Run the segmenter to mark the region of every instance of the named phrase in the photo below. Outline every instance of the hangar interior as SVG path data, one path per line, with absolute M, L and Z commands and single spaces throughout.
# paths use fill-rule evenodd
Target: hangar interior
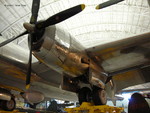
M 79 4 L 85 4 L 86 6 L 84 10 L 80 13 L 56 25 L 57 26 L 63 29 L 63 32 L 69 32 L 72 37 L 73 37 L 86 49 L 118 40 L 126 38 L 132 36 L 138 35 L 142 33 L 150 31 L 150 6 L 149 4 L 150 0 L 125 0 L 121 2 L 103 9 L 98 10 L 94 8 L 97 7 L 95 6 L 108 0 L 41 0 L 39 12 L 38 16 L 38 20 L 44 20 L 53 15 L 59 12 Z M 32 0 L 0 0 L 0 37 L 6 40 L 21 33 L 25 30 L 23 26 L 23 22 L 29 22 L 31 15 L 31 8 Z M 132 94 L 133 92 L 150 93 L 150 83 L 146 83 L 141 85 L 129 87 L 120 91 L 126 94 Z M 29 51 L 28 47 L 28 43 L 27 36 L 22 36 L 22 37 L 11 42 L 19 46 L 25 51 Z M 118 101 L 117 106 L 121 106 L 127 107 L 128 99 L 127 97 L 125 101 L 124 99 L 123 103 Z M 55 82 L 57 83 L 61 82 L 56 80 Z M 113 105 L 110 101 L 108 104 Z M 150 102 L 148 98 L 149 104 Z
M 85 10 L 79 14 L 74 17 L 64 21 L 64 22 L 58 24 L 58 26 L 60 26 L 66 30 L 73 36 L 86 48 L 93 47 L 97 45 L 105 43 L 110 42 L 123 38 L 130 37 L 128 36 L 139 34 L 148 30 L 149 30 L 150 26 L 150 14 L 148 2 L 147 0 L 138 0 L 140 1 L 132 0 L 125 0 L 113 6 L 108 7 L 101 10 L 96 10 L 95 7 L 96 5 L 106 1 L 108 0 L 93 0 L 95 1 L 87 0 L 78 0 L 74 1 L 68 0 L 42 0 L 40 6 L 39 15 L 38 20 L 43 20 L 59 12 L 79 4 L 85 4 L 86 6 Z M 0 32 L 4 38 L 8 39 L 13 36 L 15 36 L 23 31 L 22 23 L 27 22 L 29 21 L 31 14 L 31 7 L 32 1 L 24 0 L 16 0 L 12 1 L 8 0 L 1 0 L 0 3 L 1 7 L 0 14 L 1 23 Z M 12 42 L 23 47 L 26 49 L 28 48 L 26 38 L 22 37 L 22 38 Z

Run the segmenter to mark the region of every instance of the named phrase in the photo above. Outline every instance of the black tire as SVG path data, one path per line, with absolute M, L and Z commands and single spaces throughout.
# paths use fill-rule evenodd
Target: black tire
M 80 89 L 78 93 L 79 104 L 81 105 L 83 101 L 84 102 L 90 102 L 91 98 L 90 100 L 91 94 L 91 90 L 89 88 L 85 87 L 84 87 Z
M 97 89 L 93 91 L 92 98 L 95 105 L 106 105 L 107 101 L 106 91 L 102 89 Z
M 16 103 L 14 99 L 15 98 L 11 98 L 11 100 L 9 101 L 2 101 L 2 109 L 8 111 L 13 111 L 16 107 Z

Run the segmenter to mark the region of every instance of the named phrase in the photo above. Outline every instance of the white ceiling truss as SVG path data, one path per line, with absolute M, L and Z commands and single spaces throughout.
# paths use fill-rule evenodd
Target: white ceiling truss
M 51 16 L 59 12 L 79 4 L 83 4 L 83 2 L 86 6 L 85 10 L 79 14 L 63 22 L 58 24 L 58 26 L 60 26 L 70 32 L 70 34 L 76 38 L 83 46 L 87 48 L 112 41 L 118 40 L 119 39 L 128 37 L 130 35 L 140 34 L 140 33 L 145 31 L 150 30 L 150 8 L 148 4 L 147 0 L 126 0 L 117 4 L 100 10 L 96 10 L 95 7 L 99 4 L 108 0 L 52 0 L 41 0 L 41 2 L 38 20 L 46 19 Z M 7 39 L 17 35 L 23 31 L 24 31 L 22 24 L 29 21 L 31 13 L 30 14 L 32 1 L 26 0 L 1 0 L 0 3 L 0 32 L 3 36 L 3 37 Z M 13 42 L 20 45 L 23 47 L 27 48 L 27 43 L 26 38 L 23 37 Z

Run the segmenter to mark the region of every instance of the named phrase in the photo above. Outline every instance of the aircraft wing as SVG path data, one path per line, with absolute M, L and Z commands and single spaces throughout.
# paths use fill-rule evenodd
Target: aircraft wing
M 87 52 L 89 56 L 97 62 L 99 62 L 99 65 L 103 65 L 102 66 L 107 73 L 109 73 L 110 76 L 113 76 L 114 82 L 116 83 L 117 87 L 117 91 L 122 89 L 123 88 L 130 86 L 147 82 L 150 82 L 150 77 L 149 79 L 148 75 L 150 72 L 147 70 L 150 70 L 147 66 L 149 65 L 150 61 L 150 32 L 146 32 L 141 34 L 122 39 L 116 41 L 90 48 L 86 49 Z
M 25 90 L 25 82 L 27 70 L 28 55 L 28 51 L 12 43 L 9 44 L 5 46 L 0 48 L 0 86 L 8 86 L 12 88 L 10 89 L 16 89 L 21 92 L 24 92 Z M 32 81 L 38 81 L 39 77 L 37 77 L 34 73 L 31 80 Z M 0 42 L 4 40 L 2 39 L 4 38 L 0 37 Z M 34 61 L 37 61 L 35 58 Z

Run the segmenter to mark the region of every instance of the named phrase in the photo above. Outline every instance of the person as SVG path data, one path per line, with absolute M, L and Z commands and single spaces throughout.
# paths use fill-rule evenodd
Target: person
M 57 113 L 58 108 L 57 103 L 54 99 L 52 102 L 51 100 L 51 103 L 48 108 L 48 111 L 52 111 L 56 113 Z
M 138 93 L 134 93 L 131 97 L 130 101 L 129 99 L 128 109 L 128 113 L 150 113 L 150 108 L 147 102 L 144 97 L 140 94 Z

